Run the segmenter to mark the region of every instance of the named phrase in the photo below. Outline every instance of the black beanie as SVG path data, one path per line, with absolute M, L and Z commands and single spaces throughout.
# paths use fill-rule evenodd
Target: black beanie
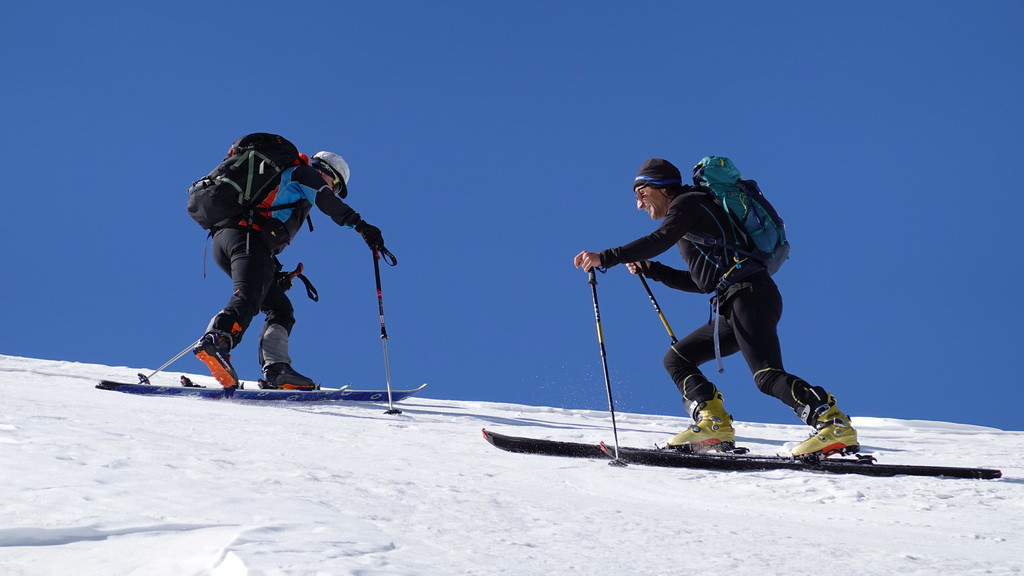
M 634 181 L 634 189 L 643 184 L 649 184 L 660 188 L 679 187 L 682 183 L 681 174 L 677 167 L 665 159 L 655 158 L 650 158 L 643 164 Z

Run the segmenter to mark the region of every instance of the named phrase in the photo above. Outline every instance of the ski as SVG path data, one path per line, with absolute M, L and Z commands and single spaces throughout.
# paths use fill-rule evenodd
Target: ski
M 854 458 L 799 459 L 789 456 L 752 455 L 745 453 L 742 447 L 729 452 L 711 452 L 691 453 L 670 449 L 620 447 L 618 449 L 618 462 L 639 465 L 729 471 L 791 470 L 889 477 L 901 475 L 944 477 L 974 479 L 996 479 L 1002 476 L 1001 471 L 994 469 L 920 465 L 878 464 L 873 456 L 858 456 Z M 495 447 L 511 452 L 567 457 L 594 458 L 596 454 L 603 454 L 607 457 L 614 458 L 616 449 L 603 443 L 593 444 L 568 442 L 506 435 L 483 429 L 484 438 Z
M 736 471 L 791 470 L 816 471 L 840 474 L 854 474 L 885 477 L 902 475 L 915 476 L 935 476 L 974 479 L 996 479 L 1002 476 L 1001 471 L 993 469 L 924 465 L 879 464 L 873 456 L 859 455 L 853 458 L 797 458 L 779 455 L 775 456 L 708 452 L 702 453 L 687 453 L 668 448 L 659 449 L 625 448 L 619 447 L 618 458 L 626 463 L 654 466 Z M 602 443 L 601 448 L 609 457 L 613 457 L 615 449 Z
M 388 394 L 387 390 L 352 390 L 348 384 L 336 389 L 326 388 L 308 391 L 271 389 L 223 388 L 219 386 L 207 387 L 195 385 L 173 386 L 164 386 L 140 383 L 130 383 L 102 380 L 95 388 L 106 390 L 111 390 L 136 395 L 189 397 L 207 399 L 225 399 L 237 401 L 281 401 L 319 403 L 345 401 L 368 402 L 388 402 Z M 416 394 L 425 388 L 426 383 L 417 388 L 408 390 L 391 390 L 391 399 L 396 402 L 407 398 Z
M 536 454 L 567 457 L 590 458 L 604 458 L 604 453 L 598 443 L 586 443 L 559 441 L 510 436 L 482 429 L 483 436 L 491 444 L 500 449 L 511 452 Z

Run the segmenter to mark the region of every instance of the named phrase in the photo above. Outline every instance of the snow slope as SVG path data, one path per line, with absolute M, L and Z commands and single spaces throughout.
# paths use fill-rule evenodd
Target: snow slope
M 0 575 L 193 574 L 604 575 L 710 573 L 747 574 L 846 573 L 869 574 L 1023 574 L 1024 565 L 1024 433 L 948 423 L 854 417 L 866 450 L 891 463 L 933 463 L 1000 468 L 1005 478 L 991 481 L 905 477 L 877 478 L 779 471 L 738 473 L 607 466 L 607 462 L 512 454 L 499 451 L 481 440 L 481 427 L 507 433 L 579 441 L 612 440 L 607 413 L 503 404 L 413 398 L 402 403 L 403 415 L 384 415 L 382 405 L 269 406 L 179 398 L 138 397 L 93 388 L 100 378 L 133 381 L 137 369 L 0 356 Z M 679 417 L 619 413 L 618 426 L 622 445 L 651 445 L 688 424 Z M 805 427 L 746 422 L 739 414 L 738 441 L 758 452 L 775 452 L 806 435 Z M 174 383 L 177 373 L 158 376 L 156 382 Z

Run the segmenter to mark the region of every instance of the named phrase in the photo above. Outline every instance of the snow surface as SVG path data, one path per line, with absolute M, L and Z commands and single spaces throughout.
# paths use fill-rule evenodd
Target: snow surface
M 523 575 L 771 574 L 832 573 L 923 575 L 1023 574 L 1024 565 L 1024 432 L 938 422 L 854 417 L 864 447 L 884 462 L 1001 468 L 1004 479 L 878 478 L 788 471 L 730 472 L 608 466 L 606 461 L 511 454 L 497 450 L 482 439 L 480 429 L 546 438 L 593 442 L 612 439 L 608 413 L 415 397 L 400 404 L 403 415 L 385 415 L 378 404 L 260 405 L 181 398 L 140 397 L 93 388 L 98 379 L 134 380 L 138 369 L 0 356 L 0 575 L 377 574 L 418 575 L 508 574 Z M 617 413 L 621 445 L 649 446 L 688 425 L 681 417 Z M 785 443 L 806 438 L 806 427 L 757 423 L 737 421 L 738 440 L 758 453 L 777 453 Z M 178 373 L 169 373 L 154 382 L 175 383 Z

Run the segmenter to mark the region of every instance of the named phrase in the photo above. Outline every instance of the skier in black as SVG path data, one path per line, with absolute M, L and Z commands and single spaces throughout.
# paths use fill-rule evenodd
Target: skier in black
M 697 367 L 716 358 L 715 341 L 716 326 L 722 357 L 741 351 L 759 389 L 791 407 L 804 422 L 816 429 L 812 436 L 791 450 L 794 455 L 852 453 L 859 450 L 857 437 L 848 417 L 837 408 L 834 397 L 819 386 L 813 386 L 784 369 L 776 326 L 782 314 L 782 300 L 777 286 L 763 265 L 751 260 L 744 263 L 741 278 L 736 267 L 726 267 L 735 260 L 723 243 L 713 250 L 683 238 L 689 232 L 719 237 L 729 217 L 706 187 L 683 185 L 679 170 L 667 160 L 653 158 L 644 163 L 633 184 L 638 210 L 645 210 L 653 220 L 664 220 L 656 231 L 623 246 L 598 252 L 580 251 L 573 264 L 586 270 L 625 263 L 632 274 L 640 273 L 677 290 L 714 295 L 711 303 L 719 321 L 705 324 L 671 346 L 664 359 L 664 366 L 682 395 L 686 409 L 696 424 L 669 439 L 668 444 L 698 450 L 725 449 L 734 445 L 735 433 L 730 415 L 724 409 L 722 395 Z M 689 270 L 678 270 L 650 259 L 668 250 L 675 243 Z
M 293 305 L 284 291 L 291 285 L 288 273 L 275 276 L 279 267 L 276 256 L 299 230 L 314 205 L 339 225 L 355 229 L 371 249 L 383 248 L 382 231 L 366 222 L 341 199 L 346 197 L 350 170 L 344 159 L 337 154 L 323 151 L 314 155 L 309 163 L 290 167 L 282 172 L 280 183 L 261 205 L 264 225 L 278 224 L 284 236 L 269 246 L 262 241 L 261 226 L 243 221 L 213 231 L 213 252 L 216 263 L 233 279 L 234 291 L 228 303 L 210 322 L 206 332 L 193 351 L 225 388 L 238 386 L 238 376 L 230 362 L 230 352 L 240 341 L 255 315 L 262 311 L 266 316 L 259 343 L 259 357 L 263 370 L 262 388 L 313 389 L 319 387 L 310 379 L 292 369 L 287 340 L 295 322 Z M 268 210 L 274 206 L 289 206 L 278 210 Z

